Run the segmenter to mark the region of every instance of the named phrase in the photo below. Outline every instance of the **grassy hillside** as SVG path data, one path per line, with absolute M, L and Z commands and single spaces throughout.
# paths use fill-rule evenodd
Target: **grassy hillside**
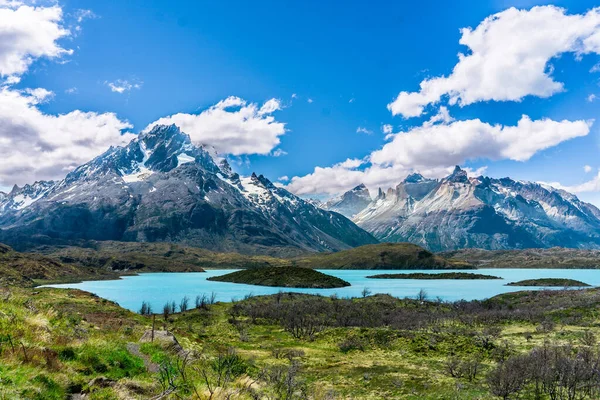
M 498 296 L 485 302 L 450 303 L 422 300 L 398 299 L 383 295 L 352 299 L 294 294 L 253 297 L 236 303 L 219 303 L 172 314 L 154 316 L 156 330 L 171 332 L 178 342 L 162 340 L 167 336 L 157 331 L 155 343 L 149 343 L 153 316 L 130 313 L 113 303 L 81 291 L 56 289 L 2 288 L 0 296 L 0 399 L 64 399 L 71 395 L 92 400 L 107 399 L 287 399 L 291 400 L 384 399 L 448 399 L 479 400 L 496 399 L 509 378 L 515 389 L 507 398 L 550 398 L 544 391 L 566 391 L 552 373 L 563 371 L 554 367 L 578 366 L 569 377 L 578 399 L 597 399 L 600 389 L 594 364 L 599 357 L 597 347 L 600 328 L 597 323 L 597 312 L 600 302 L 600 290 L 519 292 Z M 544 372 L 546 380 L 541 393 L 536 397 L 536 372 Z
M 512 286 L 535 287 L 589 287 L 590 285 L 586 283 L 577 280 L 562 278 L 541 278 L 539 279 L 531 279 L 508 283 L 506 286 Z
M 367 278 L 380 279 L 408 279 L 431 280 L 445 279 L 460 280 L 477 280 L 502 279 L 502 278 L 490 275 L 458 272 L 451 272 L 447 273 L 413 273 L 391 274 L 382 274 L 367 276 Z
M 337 288 L 351 285 L 342 279 L 319 272 L 308 268 L 288 267 L 266 267 L 264 268 L 252 268 L 234 272 L 220 276 L 208 278 L 207 280 L 254 285 L 296 288 Z
M 577 269 L 596 269 L 600 268 L 600 250 L 590 250 L 559 248 L 543 249 L 505 250 L 497 250 L 493 251 L 478 249 L 467 249 L 438 253 L 441 256 L 453 260 L 467 262 L 472 264 L 479 268 L 554 268 Z
M 419 246 L 408 243 L 382 243 L 373 245 L 367 245 L 334 253 L 317 254 L 293 260 L 293 264 L 302 267 L 321 269 L 419 269 L 472 269 L 473 267 L 466 262 L 458 260 L 447 260 L 426 250 Z
M 59 262 L 52 258 L 38 254 L 26 253 L 20 253 L 5 245 L 0 244 L 0 286 L 12 285 L 25 286 L 33 286 L 37 283 L 41 282 L 74 280 L 87 279 L 100 279 L 115 278 L 116 274 L 109 272 L 85 267 L 81 268 L 76 266 L 66 264 Z
M 106 242 L 88 242 L 89 247 L 46 247 L 38 248 L 37 251 L 63 263 L 84 267 L 98 268 L 119 271 L 127 270 L 132 271 L 157 272 L 201 272 L 205 268 L 233 269 L 279 265 L 285 264 L 284 260 L 266 256 L 250 256 L 234 253 L 219 253 L 199 248 L 182 246 L 170 243 L 145 243 L 104 241 Z

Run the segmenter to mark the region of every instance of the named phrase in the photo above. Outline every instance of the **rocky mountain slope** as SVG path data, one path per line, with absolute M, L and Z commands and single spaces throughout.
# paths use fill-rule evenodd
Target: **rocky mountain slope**
M 365 185 L 361 184 L 340 196 L 333 198 L 328 201 L 321 206 L 324 209 L 337 212 L 350 218 L 352 218 L 357 214 L 368 206 L 372 201 L 370 193 Z
M 353 221 L 383 242 L 413 242 L 434 251 L 451 250 L 463 248 L 506 249 L 562 247 L 600 249 L 600 210 L 593 205 L 580 201 L 575 195 L 548 186 L 530 182 L 516 181 L 509 178 L 496 179 L 485 177 L 469 178 L 464 170 L 457 167 L 453 173 L 441 180 L 425 178 L 419 174 L 412 174 L 395 187 L 384 192 L 380 189 L 377 197 L 366 207 L 353 217 Z
M 376 242 L 372 236 L 341 215 L 323 210 L 274 185 L 263 176 L 242 177 L 232 171 L 226 160 L 221 160 L 205 147 L 193 144 L 188 136 L 173 125 L 155 127 L 151 131 L 142 133 L 126 146 L 113 148 L 71 172 L 61 182 L 33 184 L 24 194 L 18 187 L 0 200 L 0 240 L 21 250 L 43 244 L 72 244 L 87 240 L 106 240 L 147 242 L 168 241 L 203 247 L 214 250 L 285 255 L 293 255 L 309 251 L 334 251 Z

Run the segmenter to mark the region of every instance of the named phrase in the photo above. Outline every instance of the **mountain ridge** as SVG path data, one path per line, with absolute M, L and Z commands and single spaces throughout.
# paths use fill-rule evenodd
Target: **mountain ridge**
M 447 251 L 465 248 L 481 248 L 489 250 L 560 247 L 600 249 L 600 210 L 592 205 L 581 201 L 573 194 L 544 184 L 514 180 L 510 178 L 469 177 L 466 171 L 457 166 L 452 173 L 441 179 L 426 178 L 417 173 L 411 174 L 396 186 L 385 191 L 379 188 L 378 194 L 369 205 L 356 214 L 347 216 L 382 242 L 412 242 L 433 251 Z
M 215 251 L 235 251 L 248 254 L 294 255 L 309 251 L 334 251 L 377 242 L 372 236 L 341 215 L 320 209 L 287 191 L 274 185 L 261 174 L 243 178 L 233 171 L 225 159 L 219 159 L 206 147 L 193 144 L 188 135 L 172 124 L 171 126 L 158 126 L 141 134 L 124 147 L 110 147 L 106 152 L 73 170 L 62 180 L 52 184 L 38 197 L 24 207 L 9 207 L 6 197 L 0 204 L 0 240 L 20 250 L 43 244 L 71 244 L 87 240 L 107 240 L 153 242 L 164 241 L 204 247 Z

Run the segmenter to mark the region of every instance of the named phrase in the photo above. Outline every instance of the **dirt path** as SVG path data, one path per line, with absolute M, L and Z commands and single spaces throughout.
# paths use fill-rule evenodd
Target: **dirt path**
M 148 372 L 155 373 L 159 371 L 159 365 L 151 361 L 148 355 L 141 353 L 140 349 L 140 345 L 136 343 L 127 343 L 126 347 L 129 352 L 133 355 L 141 358 L 143 361 L 145 367 Z

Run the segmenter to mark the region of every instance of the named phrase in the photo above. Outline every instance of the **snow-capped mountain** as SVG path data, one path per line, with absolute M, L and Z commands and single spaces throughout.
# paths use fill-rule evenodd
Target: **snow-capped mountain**
M 495 179 L 485 177 L 469 178 L 464 170 L 457 167 L 453 173 L 441 180 L 425 178 L 419 174 L 412 174 L 394 188 L 384 191 L 380 189 L 377 198 L 354 217 L 353 221 L 382 241 L 398 242 L 409 241 L 435 251 L 475 247 L 489 249 L 500 249 L 542 247 L 600 248 L 600 210 L 593 205 L 580 201 L 575 195 L 540 184 L 513 180 L 509 178 Z
M 53 181 L 38 181 L 31 185 L 27 184 L 22 187 L 15 185 L 9 193 L 0 192 L 0 214 L 15 210 L 20 210 L 25 208 L 45 195 L 52 187 L 56 183 Z
M 0 209 L 0 241 L 21 248 L 42 243 L 68 243 L 84 240 L 175 241 L 217 250 L 289 254 L 305 251 L 339 250 L 376 241 L 372 236 L 347 219 L 335 213 L 325 211 L 278 187 L 262 176 L 241 177 L 232 170 L 225 159 L 220 159 L 208 148 L 193 144 L 188 136 L 173 125 L 155 127 L 151 131 L 142 133 L 126 146 L 113 148 L 71 172 L 61 182 L 38 184 L 40 189 L 19 197 L 20 189 L 0 198 L 0 205 L 11 204 Z
M 321 206 L 322 208 L 331 211 L 337 212 L 349 218 L 352 218 L 370 204 L 372 200 L 368 189 L 364 184 L 360 184 L 351 190 L 346 192 L 340 196 L 331 199 Z

